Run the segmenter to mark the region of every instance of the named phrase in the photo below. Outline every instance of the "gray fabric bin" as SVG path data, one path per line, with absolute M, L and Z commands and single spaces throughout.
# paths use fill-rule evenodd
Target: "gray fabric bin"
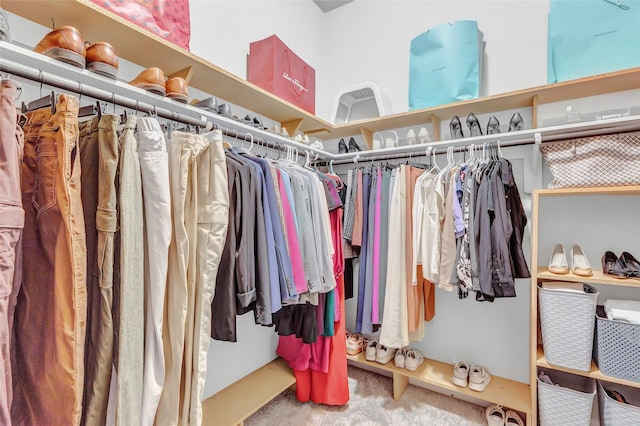
M 598 381 L 598 396 L 601 426 L 628 426 L 640 424 L 640 389 L 611 383 Z M 626 404 L 618 401 L 610 397 L 605 391 L 605 389 L 618 392 L 622 395 L 628 403 Z
M 539 420 L 541 426 L 590 426 L 593 403 L 596 393 L 596 385 L 594 379 L 548 369 L 544 371 L 551 379 L 556 386 L 552 386 L 537 379 Z
M 596 309 L 598 293 L 593 286 L 583 284 L 584 292 L 580 293 L 566 290 L 538 288 L 539 294 L 540 319 L 544 353 L 548 362 L 553 365 L 583 371 L 589 371 L 591 366 L 595 322 L 594 318 Z
M 596 319 L 595 360 L 600 370 L 604 375 L 632 381 L 640 383 L 640 325 L 634 324 L 627 322 L 608 319 L 603 307 L 599 306 Z

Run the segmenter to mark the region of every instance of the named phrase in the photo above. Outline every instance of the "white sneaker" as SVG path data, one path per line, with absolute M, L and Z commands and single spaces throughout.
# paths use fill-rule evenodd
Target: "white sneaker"
M 505 426 L 505 420 L 506 416 L 504 411 L 501 406 L 495 404 L 490 406 L 486 408 L 485 414 L 488 426 Z
M 519 416 L 517 413 L 511 410 L 507 410 L 504 425 L 507 426 L 525 426 L 524 422 Z
M 377 348 L 375 360 L 381 364 L 386 364 L 391 361 L 394 357 L 396 349 L 390 348 L 385 346 L 378 343 Z
M 473 365 L 469 372 L 469 383 L 468 385 L 469 389 L 476 391 L 481 392 L 488 386 L 491 380 L 491 376 L 485 367 L 480 365 Z
M 469 369 L 469 364 L 464 361 L 458 361 L 454 366 L 452 379 L 453 383 L 457 386 L 463 387 L 467 387 L 468 383 Z
M 366 346 L 365 355 L 366 360 L 371 361 L 376 361 L 376 354 L 378 346 L 378 340 L 376 339 L 372 339 L 367 342 Z
M 396 367 L 401 368 L 405 368 L 405 359 L 408 348 L 403 348 L 398 350 L 397 350 L 394 357 L 394 363 Z
M 406 139 L 407 145 L 412 145 L 416 143 L 416 134 L 414 130 L 412 129 L 410 129 L 407 133 Z
M 420 351 L 414 349 L 410 349 L 405 354 L 405 367 L 407 370 L 414 371 L 421 365 L 424 360 L 424 358 Z

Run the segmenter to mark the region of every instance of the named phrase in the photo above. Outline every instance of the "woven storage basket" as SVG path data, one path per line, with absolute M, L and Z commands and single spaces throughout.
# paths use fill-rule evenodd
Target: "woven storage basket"
M 625 133 L 596 136 L 543 144 L 540 146 L 540 150 L 549 167 L 554 179 L 549 185 L 549 188 L 633 185 L 640 184 L 640 132 Z
M 637 382 L 640 382 L 640 325 L 608 319 L 603 309 L 599 307 L 596 319 L 595 360 L 601 372 L 605 375 Z M 638 423 L 640 426 L 640 418 Z
M 550 371 L 544 370 L 556 386 L 552 386 L 537 379 L 538 391 L 538 398 L 539 420 L 541 426 L 589 426 L 590 422 L 594 398 L 596 393 L 595 380 L 585 377 L 557 371 Z
M 601 426 L 628 426 L 640 424 L 640 390 L 621 385 L 602 382 L 598 381 L 598 396 Z M 628 404 L 622 403 L 610 397 L 604 390 L 605 388 L 610 391 L 617 391 L 624 396 Z
M 547 361 L 553 365 L 584 371 L 590 371 L 593 350 L 594 318 L 596 308 L 598 292 L 591 286 L 583 284 L 585 292 L 581 293 L 563 290 L 539 288 L 540 319 L 544 352 Z

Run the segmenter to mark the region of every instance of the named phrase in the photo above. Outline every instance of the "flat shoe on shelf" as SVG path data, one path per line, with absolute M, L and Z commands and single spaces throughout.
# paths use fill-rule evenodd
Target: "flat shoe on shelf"
M 576 244 L 571 248 L 572 273 L 579 276 L 588 277 L 593 275 L 592 269 L 590 264 L 586 256 L 580 246 Z
M 505 423 L 505 413 L 501 406 L 494 404 L 486 408 L 485 415 L 488 426 L 503 426 Z
M 626 269 L 615 254 L 610 251 L 606 251 L 602 258 L 602 266 L 603 274 L 615 278 L 622 279 L 626 279 L 628 275 Z
M 524 422 L 519 416 L 517 413 L 511 410 L 506 411 L 505 422 L 505 426 L 525 426 Z
M 549 272 L 556 274 L 567 274 L 569 271 L 565 250 L 561 244 L 556 244 L 552 252 L 548 266 Z
M 620 262 L 626 270 L 627 276 L 632 277 L 640 277 L 640 262 L 629 253 L 624 251 L 619 258 Z

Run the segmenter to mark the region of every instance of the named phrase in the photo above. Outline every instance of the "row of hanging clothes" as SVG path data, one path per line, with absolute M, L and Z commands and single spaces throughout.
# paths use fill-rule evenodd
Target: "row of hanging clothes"
M 120 115 L 103 101 L 81 106 L 82 97 L 56 92 L 17 107 L 22 83 L 6 77 L 0 84 L 2 134 L 0 141 L 3 163 L 0 236 L 2 260 L 2 314 L 3 334 L 0 395 L 0 424 L 110 425 L 201 424 L 206 358 L 209 345 L 211 305 L 219 262 L 227 231 L 228 199 L 225 159 L 220 129 L 204 134 L 190 126 L 161 125 L 154 113 L 126 110 Z
M 311 167 L 308 152 L 304 166 L 298 163 L 297 150 L 288 148 L 284 157 L 273 157 L 266 151 L 259 155 L 261 148 L 240 149 L 233 143 L 225 149 L 229 195 L 229 226 L 218 274 L 213 302 L 212 337 L 217 340 L 236 341 L 236 315 L 253 312 L 255 323 L 265 326 L 274 326 L 279 338 L 277 353 L 285 359 L 294 371 L 298 400 L 333 405 L 344 405 L 349 398 L 346 358 L 346 340 L 344 306 L 342 215 L 345 186 L 338 176 L 332 173 L 323 173 Z
M 294 163 L 291 157 L 276 159 L 224 147 L 222 128 L 206 133 L 200 128 L 169 121 L 162 125 L 154 113 L 128 109 L 119 115 L 103 102 L 82 106 L 82 97 L 56 92 L 18 107 L 17 102 L 22 90 L 20 81 L 4 77 L 0 83 L 0 150 L 3 166 L 0 170 L 0 251 L 2 264 L 0 285 L 0 424 L 118 425 L 123 424 L 202 424 L 202 407 L 210 337 L 234 340 L 235 315 L 255 310 L 256 321 L 264 325 L 276 324 L 278 331 L 310 354 L 307 367 L 298 364 L 300 400 L 333 401 L 317 391 L 329 382 L 341 389 L 339 404 L 348 401 L 346 359 L 329 358 L 334 350 L 344 354 L 345 341 L 341 271 L 342 212 L 340 179 Z M 323 344 L 324 352 L 310 348 Z
M 465 158 L 456 163 L 453 146 L 447 149 L 447 164 L 440 168 L 436 162 L 436 151 L 430 147 L 426 151 L 427 165 L 410 160 L 403 164 L 373 164 L 348 171 L 344 221 L 344 249 L 346 261 L 347 297 L 357 297 L 355 332 L 367 334 L 380 331 L 380 343 L 391 348 L 401 348 L 424 337 L 424 321 L 430 321 L 435 315 L 435 288 L 455 292 L 463 300 L 473 290 L 476 300 L 493 302 L 497 298 L 516 297 L 514 278 L 530 278 L 530 273 L 522 250 L 522 239 L 527 220 L 515 181 L 511 162 L 502 156 L 499 144 L 471 145 L 464 150 Z M 358 275 L 352 273 L 354 259 L 358 259 Z

